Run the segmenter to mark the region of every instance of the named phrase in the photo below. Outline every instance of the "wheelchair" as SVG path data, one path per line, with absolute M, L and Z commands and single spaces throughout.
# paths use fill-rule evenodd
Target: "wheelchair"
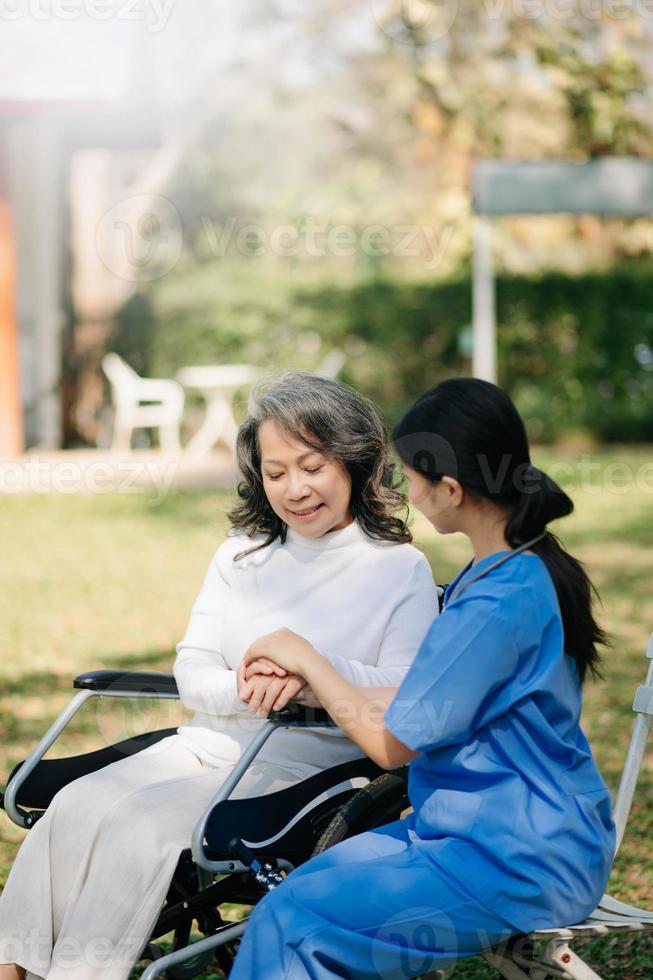
M 367 758 L 360 758 L 318 773 L 297 784 L 262 797 L 230 800 L 229 796 L 265 742 L 278 729 L 335 726 L 325 711 L 293 704 L 280 711 L 271 713 L 195 826 L 190 847 L 181 854 L 159 917 L 139 959 L 152 961 L 141 976 L 145 980 L 164 975 L 175 980 L 197 977 L 215 963 L 228 977 L 247 919 L 234 923 L 224 918 L 220 907 L 235 903 L 252 907 L 292 869 L 347 837 L 395 821 L 408 806 L 406 767 L 389 773 Z M 26 760 L 18 764 L 10 774 L 0 805 L 14 823 L 29 830 L 44 813 L 57 791 L 75 779 L 142 750 L 177 731 L 175 727 L 148 732 L 82 755 L 48 760 L 42 758 L 89 697 L 179 699 L 175 676 L 155 671 L 98 670 L 77 676 L 72 683 L 77 692 Z M 155 941 L 172 932 L 172 950 L 166 954 Z M 189 942 L 194 927 L 204 938 Z

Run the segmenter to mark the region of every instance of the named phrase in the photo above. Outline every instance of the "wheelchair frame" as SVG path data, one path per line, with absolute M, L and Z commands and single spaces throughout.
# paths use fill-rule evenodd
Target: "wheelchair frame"
M 576 938 L 609 934 L 653 931 L 653 912 L 629 905 L 606 894 L 585 922 L 536 931 L 528 935 L 516 935 L 499 947 L 485 951 L 483 958 L 508 980 L 548 980 L 551 976 L 569 980 L 602 980 L 568 945 Z M 55 721 L 10 781 L 4 794 L 4 808 L 10 818 L 21 827 L 30 828 L 40 815 L 22 810 L 17 803 L 17 792 L 69 722 L 90 697 L 180 698 L 173 675 L 156 672 L 123 672 L 106 670 L 93 672 L 75 677 L 74 687 L 81 689 Z M 191 852 L 201 878 L 208 884 L 216 874 L 235 874 L 252 871 L 252 866 L 238 860 L 212 861 L 204 850 L 205 831 L 212 809 L 229 797 L 263 744 L 278 728 L 321 727 L 332 723 L 325 712 L 317 709 L 312 718 L 299 705 L 273 714 L 249 745 L 230 776 L 215 794 L 193 830 Z M 633 708 L 637 715 L 614 807 L 618 849 L 623 839 L 653 719 L 653 638 L 651 634 L 646 655 L 649 661 L 646 680 L 636 691 Z M 164 956 L 149 965 L 142 975 L 142 980 L 153 980 L 165 970 L 240 938 L 246 927 L 247 919 L 219 928 L 214 934 Z M 546 940 L 547 946 L 541 959 L 533 959 L 532 943 L 535 939 Z M 287 871 L 294 870 L 290 861 L 277 860 L 278 867 Z M 258 880 L 266 885 L 265 868 Z M 267 887 L 274 887 L 275 881 L 270 876 Z
M 228 778 L 215 793 L 197 822 L 192 833 L 190 850 L 198 875 L 201 890 L 197 894 L 198 899 L 215 884 L 215 875 L 227 876 L 253 872 L 257 882 L 265 890 L 281 882 L 280 871 L 290 872 L 296 866 L 284 858 L 275 858 L 274 863 L 261 865 L 252 853 L 248 864 L 237 858 L 216 861 L 209 857 L 204 845 L 207 826 L 214 808 L 228 799 L 267 740 L 277 729 L 336 727 L 324 709 L 307 708 L 294 704 L 279 712 L 272 712 L 245 750 Z M 45 755 L 72 719 L 90 698 L 99 697 L 179 700 L 179 695 L 174 675 L 155 671 L 133 671 L 97 670 L 77 676 L 72 685 L 78 692 L 50 726 L 35 748 L 14 774 L 7 785 L 2 803 L 9 818 L 20 827 L 30 829 L 45 811 L 41 810 L 25 811 L 18 803 L 19 792 Z M 213 934 L 160 957 L 148 966 L 142 975 L 145 980 L 158 976 L 167 969 L 208 953 L 239 938 L 245 930 L 247 917 L 239 923 L 220 926 Z M 213 908 L 220 904 L 217 899 L 208 903 Z M 151 936 L 145 948 L 153 946 Z

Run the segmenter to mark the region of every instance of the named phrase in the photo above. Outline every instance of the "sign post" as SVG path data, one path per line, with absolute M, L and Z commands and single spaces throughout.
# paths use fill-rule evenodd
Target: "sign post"
M 653 162 L 645 159 L 608 157 L 583 163 L 560 161 L 507 162 L 500 160 L 486 160 L 475 163 L 473 178 L 473 207 L 475 218 L 473 277 L 473 348 L 472 361 L 474 376 L 497 383 L 496 307 L 493 266 L 491 217 L 515 214 L 593 214 L 609 217 L 633 218 L 653 215 Z

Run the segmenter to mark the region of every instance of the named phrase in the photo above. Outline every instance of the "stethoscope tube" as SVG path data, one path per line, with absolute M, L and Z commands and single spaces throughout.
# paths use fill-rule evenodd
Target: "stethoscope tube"
M 443 612 L 448 607 L 450 603 L 454 598 L 458 598 L 467 588 L 512 558 L 525 551 L 544 538 L 548 532 L 545 528 L 540 534 L 521 545 L 517 548 L 510 551 L 496 560 L 456 588 L 452 594 L 447 597 L 443 605 Z

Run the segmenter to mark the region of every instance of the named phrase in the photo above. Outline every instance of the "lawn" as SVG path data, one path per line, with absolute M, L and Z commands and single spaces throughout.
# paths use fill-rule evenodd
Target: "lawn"
M 0 665 L 0 774 L 26 755 L 70 696 L 71 677 L 85 669 L 109 666 L 168 669 L 208 562 L 227 528 L 228 495 L 213 492 L 171 495 L 154 507 L 146 494 L 4 497 L 0 505 L 0 539 L 3 543 L 0 618 L 3 628 L 3 656 Z M 540 453 L 535 462 L 555 468 L 576 502 L 576 513 L 558 526 L 561 537 L 586 564 L 602 598 L 601 617 L 614 641 L 605 658 L 605 679 L 586 686 L 584 726 L 609 786 L 615 790 L 631 729 L 633 691 L 646 672 L 644 652 L 653 623 L 653 470 L 646 449 L 614 450 L 585 455 Z M 610 891 L 626 901 L 653 904 L 653 782 L 650 753 L 641 779 L 626 841 L 614 868 Z M 77 719 L 55 755 L 85 750 L 149 727 L 168 727 L 184 718 L 183 708 L 167 702 L 151 706 L 96 701 Z M 636 936 L 630 939 L 594 941 L 589 956 L 606 980 L 653 977 L 653 943 Z M 461 537 L 440 538 L 419 518 L 413 526 L 417 544 L 428 554 L 437 582 L 447 582 L 469 554 Z M 3 884 L 23 833 L 2 815 L 0 819 L 0 888 Z M 497 975 L 478 959 L 461 963 L 455 975 L 468 980 L 489 980 Z

